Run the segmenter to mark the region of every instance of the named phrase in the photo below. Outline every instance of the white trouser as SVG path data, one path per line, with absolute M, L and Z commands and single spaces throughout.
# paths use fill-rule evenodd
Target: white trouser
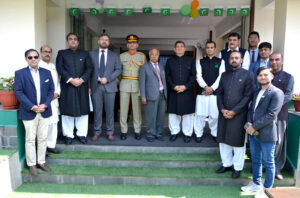
M 245 158 L 246 144 L 245 146 L 245 143 L 243 147 L 233 147 L 229 145 L 223 143 L 219 143 L 220 151 L 221 158 L 223 167 L 229 167 L 233 165 L 235 170 L 237 171 L 241 171 L 243 169 Z
M 79 117 L 74 117 L 63 115 L 62 116 L 62 129 L 63 135 L 67 137 L 74 138 L 73 129 L 74 131 L 74 126 L 75 126 L 77 130 L 76 134 L 78 135 L 76 136 L 82 136 L 86 137 L 88 132 L 88 115 L 83 115 Z
M 171 132 L 171 135 L 175 135 L 179 133 L 181 129 L 180 124 L 182 118 L 182 130 L 184 135 L 188 136 L 192 136 L 193 130 L 193 125 L 194 113 L 185 115 L 182 116 L 174 114 L 169 114 L 168 121 L 169 119 L 169 128 Z
M 47 145 L 48 148 L 55 148 L 57 139 L 57 135 L 58 131 L 57 127 L 57 123 L 50 123 L 49 126 L 48 130 Z
M 206 116 L 200 116 L 195 114 L 194 119 L 194 130 L 197 137 L 202 137 L 203 135 L 205 124 Z M 212 118 L 210 115 L 208 118 L 208 122 L 211 133 L 212 136 L 215 137 L 217 136 L 217 129 L 218 119 L 216 118 Z

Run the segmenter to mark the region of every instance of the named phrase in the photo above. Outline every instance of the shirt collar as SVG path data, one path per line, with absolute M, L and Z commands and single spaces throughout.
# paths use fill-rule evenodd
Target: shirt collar
M 102 52 L 103 49 L 99 48 L 99 53 L 103 53 Z M 107 53 L 108 49 L 106 48 L 105 50 L 104 48 L 104 53 Z
M 233 50 L 239 51 L 239 47 L 238 47 L 235 49 Z M 228 47 L 227 52 L 231 51 L 230 47 L 229 49 Z
M 266 63 L 268 63 L 269 59 L 269 57 L 265 62 L 261 57 L 261 62 Z
M 32 67 L 28 65 L 30 71 L 32 72 L 36 72 Z M 38 72 L 40 67 L 40 66 L 38 64 L 37 69 Z
M 154 63 L 151 61 L 150 61 L 152 65 L 155 65 L 155 63 Z M 158 65 L 158 61 L 156 64 Z

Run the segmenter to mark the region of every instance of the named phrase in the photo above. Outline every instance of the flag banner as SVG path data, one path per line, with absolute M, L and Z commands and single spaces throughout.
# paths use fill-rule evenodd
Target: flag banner
M 79 8 L 70 8 L 70 16 L 79 16 L 80 14 Z
M 223 8 L 215 8 L 214 11 L 214 16 L 223 16 Z
M 236 16 L 236 8 L 227 8 L 227 16 Z
M 170 16 L 171 10 L 170 12 L 170 8 L 162 8 L 161 11 L 161 16 Z
M 117 11 L 116 8 L 107 8 L 107 16 L 116 16 Z
M 90 16 L 97 16 L 99 14 L 97 9 L 95 8 L 90 8 Z
M 142 11 L 144 14 L 148 14 L 152 13 L 152 7 L 144 7 L 142 10 Z
M 209 8 L 200 8 L 199 11 L 199 15 L 202 16 L 208 16 L 209 12 Z
M 249 16 L 250 12 L 250 8 L 241 8 L 240 11 L 240 16 Z

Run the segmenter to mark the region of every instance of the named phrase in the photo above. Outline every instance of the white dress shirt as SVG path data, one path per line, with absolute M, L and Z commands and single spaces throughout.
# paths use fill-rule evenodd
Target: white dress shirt
M 39 65 L 36 72 L 31 66 L 28 66 L 33 79 L 36 90 L 37 104 L 38 106 L 40 103 L 41 95 L 40 80 L 39 69 Z
M 259 102 L 263 95 L 265 91 L 266 90 L 263 90 L 261 89 L 257 96 L 256 102 L 254 110 L 255 111 Z
M 243 68 L 247 70 L 249 70 L 250 62 L 250 56 L 248 50 L 246 50 L 246 51 L 243 58 L 242 67 Z M 219 58 L 222 58 L 222 54 L 220 51 L 219 56 Z M 233 50 L 239 51 L 239 47 L 238 47 L 235 49 Z M 228 48 L 227 51 L 228 52 L 232 49 Z
M 101 57 L 102 53 L 102 50 L 104 50 L 104 55 L 105 61 L 104 59 L 105 68 L 106 66 L 107 59 L 108 49 L 106 48 L 107 49 L 103 49 L 99 48 L 99 68 L 100 66 Z

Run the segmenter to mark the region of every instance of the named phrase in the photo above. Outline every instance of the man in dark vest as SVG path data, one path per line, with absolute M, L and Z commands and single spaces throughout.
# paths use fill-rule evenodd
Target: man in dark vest
M 60 108 L 60 112 L 62 116 L 62 131 L 65 138 L 65 144 L 71 144 L 74 137 L 73 131 L 75 126 L 77 130 L 76 134 L 78 139 L 81 143 L 86 144 L 87 140 L 86 138 L 88 130 L 88 115 L 90 111 L 89 100 L 89 87 L 88 82 L 92 69 L 92 65 L 90 61 L 89 54 L 87 51 L 82 50 L 78 49 L 79 43 L 78 36 L 73 33 L 69 33 L 66 38 L 69 49 L 61 50 L 59 51 L 56 59 L 56 63 L 57 71 L 61 77 L 61 93 L 59 103 Z
M 242 64 L 242 68 L 248 70 L 250 65 L 250 61 L 249 52 L 245 49 L 239 47 L 240 43 L 240 38 L 241 38 L 239 34 L 235 32 L 231 33 L 230 33 L 228 37 L 228 49 L 224 49 L 220 52 L 219 57 L 220 58 L 222 58 L 225 62 L 225 69 L 226 71 L 231 70 L 231 67 L 229 62 L 229 58 L 232 51 L 238 51 L 241 53 L 243 61 Z
M 286 132 L 288 116 L 288 101 L 291 100 L 293 95 L 294 79 L 292 75 L 282 70 L 283 60 L 282 54 L 278 52 L 275 52 L 270 55 L 270 66 L 272 69 L 274 76 L 273 81 L 272 79 L 272 84 L 280 89 L 284 92 L 284 103 L 278 115 L 277 126 L 277 133 L 278 139 L 277 144 L 275 148 L 275 178 L 280 180 L 284 179 L 280 171 L 284 166 L 286 159 L 286 153 L 287 139 Z
M 206 57 L 197 62 L 196 66 L 197 74 L 196 78 L 198 87 L 197 88 L 196 108 L 195 112 L 194 123 L 194 129 L 196 136 L 196 142 L 200 143 L 202 140 L 203 133 L 205 125 L 205 121 L 208 116 L 208 122 L 213 139 L 216 140 L 217 132 L 217 128 L 218 118 L 219 112 L 217 106 L 217 102 L 216 91 L 219 85 L 221 75 L 225 70 L 225 65 L 223 60 L 214 56 L 216 51 L 216 43 L 213 41 L 207 41 L 205 47 Z
M 217 104 L 220 112 L 218 122 L 217 140 L 219 143 L 222 166 L 215 172 L 222 173 L 231 170 L 233 165 L 234 171 L 232 174 L 232 178 L 238 178 L 243 168 L 246 148 L 245 143 L 245 131 L 244 126 L 246 122 L 247 116 L 248 105 L 252 97 L 253 91 L 253 73 L 240 67 L 241 66 L 242 60 L 240 51 L 233 51 L 230 55 L 230 64 L 233 69 L 223 73 L 221 77 L 217 94 Z

